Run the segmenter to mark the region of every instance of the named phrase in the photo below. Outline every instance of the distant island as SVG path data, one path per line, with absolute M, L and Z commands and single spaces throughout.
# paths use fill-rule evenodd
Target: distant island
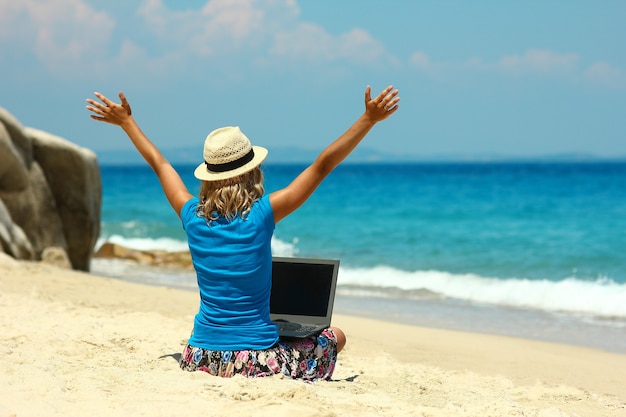
M 587 153 L 566 153 L 529 156 L 520 156 L 491 153 L 478 153 L 474 154 L 458 153 L 426 155 L 412 154 L 400 154 L 386 153 L 375 149 L 364 147 L 359 147 L 347 158 L 346 163 L 407 163 L 411 162 L 432 163 L 458 162 L 473 163 L 522 162 L 603 162 L 611 161 L 618 162 L 626 161 L 626 155 L 611 157 L 599 156 Z M 311 163 L 317 156 L 322 149 L 309 149 L 294 147 L 274 147 L 269 149 L 269 154 L 266 162 L 279 164 L 292 163 Z M 141 157 L 135 149 L 127 149 L 95 151 L 101 165 L 124 165 L 143 164 Z M 173 164 L 198 164 L 199 147 L 182 147 L 180 148 L 160 149 Z

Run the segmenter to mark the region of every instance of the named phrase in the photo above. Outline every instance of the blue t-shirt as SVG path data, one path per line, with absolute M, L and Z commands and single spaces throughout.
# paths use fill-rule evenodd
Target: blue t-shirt
M 200 292 L 200 308 L 195 318 L 193 333 L 189 340 L 190 345 L 212 350 L 258 350 L 270 348 L 278 341 L 277 327 L 270 321 L 269 309 L 272 265 L 271 240 L 275 226 L 273 212 L 267 195 L 255 203 L 245 220 L 240 217 L 230 220 L 221 218 L 208 224 L 206 218 L 197 216 L 196 211 L 199 201 L 196 197 L 186 202 L 181 211 L 181 219 L 186 233 Z

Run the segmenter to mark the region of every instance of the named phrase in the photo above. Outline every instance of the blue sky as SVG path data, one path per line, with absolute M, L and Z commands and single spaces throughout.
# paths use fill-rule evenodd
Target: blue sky
M 536 1 L 347 1 L 229 0 L 192 1 L 0 0 L 0 104 L 24 124 L 56 134 L 80 145 L 97 151 L 132 148 L 119 129 L 89 120 L 84 101 L 95 90 L 114 97 L 123 89 L 143 130 L 161 148 L 201 146 L 206 135 L 217 126 L 239 125 L 255 143 L 272 148 L 291 146 L 320 149 L 343 132 L 363 110 L 362 95 L 368 83 L 377 91 L 391 84 L 400 89 L 401 109 L 390 119 L 375 127 L 362 146 L 385 152 L 420 156 L 497 154 L 523 157 L 561 153 L 590 153 L 600 156 L 626 156 L 626 2 L 621 0 L 585 1 L 568 0 Z

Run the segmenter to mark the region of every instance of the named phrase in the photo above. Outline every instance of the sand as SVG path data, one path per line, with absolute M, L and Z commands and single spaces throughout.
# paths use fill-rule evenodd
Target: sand
M 225 380 L 201 372 L 190 373 L 179 370 L 177 358 L 190 331 L 198 300 L 194 292 L 144 285 L 67 270 L 40 263 L 18 262 L 0 254 L 0 417 L 57 416 L 362 416 L 626 416 L 626 356 L 585 348 L 504 337 L 441 330 L 346 316 L 336 316 L 333 323 L 346 331 L 349 344 L 340 355 L 333 381 L 310 384 L 281 377 L 250 379 L 237 376 Z

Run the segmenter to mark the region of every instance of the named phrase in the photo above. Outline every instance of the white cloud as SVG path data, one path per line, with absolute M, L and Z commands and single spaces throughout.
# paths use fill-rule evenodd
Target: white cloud
M 412 66 L 421 70 L 428 71 L 432 69 L 432 64 L 430 59 L 425 53 L 421 52 L 415 52 L 410 57 L 409 61 Z
M 96 11 L 80 0 L 22 0 L 18 1 L 0 0 L 0 42 L 22 49 L 35 55 L 45 68 L 53 72 L 60 73 L 74 69 L 80 64 L 87 64 L 103 56 L 115 25 L 114 21 L 105 13 Z
M 165 49 L 177 48 L 191 55 L 202 56 L 207 56 L 254 44 L 259 37 L 263 37 L 265 10 L 255 7 L 255 3 L 251 0 L 218 0 L 208 1 L 204 7 L 200 10 L 173 11 L 166 8 L 161 0 L 146 0 L 139 10 L 139 14 L 143 19 L 146 30 L 155 36 L 159 43 L 160 48 Z
M 336 61 L 347 61 L 366 64 L 387 63 L 396 61 L 385 50 L 384 46 L 378 41 L 372 38 L 365 30 L 355 29 L 335 37 L 319 26 L 314 24 L 303 22 L 288 30 L 279 31 L 273 35 L 273 45 L 270 51 L 275 58 L 282 59 L 287 59 L 293 62 L 303 62 L 312 63 L 319 62 L 326 63 Z
M 613 66 L 607 62 L 601 61 L 602 62 L 597 62 L 590 66 L 585 73 L 586 78 L 592 83 L 604 85 L 610 87 L 621 88 L 626 87 L 626 72 Z
M 267 64 L 276 59 L 286 59 L 293 63 L 328 62 L 342 60 L 359 63 L 373 63 L 383 57 L 392 58 L 386 53 L 383 44 L 372 38 L 366 31 L 356 28 L 339 35 L 333 35 L 321 26 L 300 20 L 300 11 L 295 1 L 283 0 L 209 0 L 200 11 L 185 11 L 175 12 L 167 9 L 160 0 L 147 0 L 140 10 L 140 14 L 145 20 L 148 29 L 164 43 L 170 43 L 194 56 L 214 56 L 244 50 L 252 57 Z
M 422 51 L 413 52 L 409 60 L 410 67 L 437 79 L 445 79 L 452 74 L 469 73 L 501 74 L 508 76 L 518 76 L 537 75 L 545 77 L 556 77 L 579 84 L 581 80 L 595 84 L 618 88 L 626 87 L 626 72 L 604 61 L 593 63 L 585 71 L 580 63 L 581 59 L 577 53 L 561 54 L 546 50 L 531 49 L 523 54 L 513 54 L 504 56 L 494 61 L 489 62 L 477 57 L 472 57 L 463 62 L 449 62 L 435 61 Z
M 0 42 L 11 44 L 34 55 L 49 72 L 71 76 L 92 71 L 92 75 L 105 76 L 108 70 L 116 71 L 120 65 L 126 65 L 127 73 L 159 75 L 202 67 L 221 75 L 230 74 L 243 64 L 248 67 L 257 64 L 267 67 L 280 66 L 286 61 L 292 66 L 309 66 L 311 62 L 367 65 L 398 62 L 386 52 L 383 44 L 362 29 L 356 28 L 340 34 L 332 34 L 319 25 L 301 20 L 299 9 L 295 0 L 208 0 L 200 10 L 171 10 L 160 0 L 144 0 L 137 9 L 137 13 L 117 17 L 125 31 L 114 32 L 117 23 L 104 2 L 81 0 L 0 0 Z
M 472 57 L 463 62 L 445 62 L 432 60 L 426 53 L 418 51 L 411 55 L 409 62 L 412 67 L 425 72 L 435 73 L 459 71 L 496 72 L 511 74 L 538 74 L 549 75 L 571 73 L 577 69 L 579 58 L 577 54 L 559 54 L 546 50 L 536 50 L 532 49 L 521 55 L 507 55 L 494 62 L 489 62 L 477 57 Z
M 547 50 L 530 49 L 523 55 L 508 55 L 503 57 L 496 63 L 495 67 L 501 71 L 514 74 L 526 74 L 530 73 L 547 74 L 561 74 L 570 72 L 576 69 L 579 59 L 578 54 L 560 54 Z
M 427 75 L 431 78 L 439 81 L 450 80 L 450 75 L 459 70 L 462 66 L 457 64 L 434 60 L 425 53 L 420 51 L 415 51 L 409 58 L 409 67 L 418 70 L 418 71 Z

